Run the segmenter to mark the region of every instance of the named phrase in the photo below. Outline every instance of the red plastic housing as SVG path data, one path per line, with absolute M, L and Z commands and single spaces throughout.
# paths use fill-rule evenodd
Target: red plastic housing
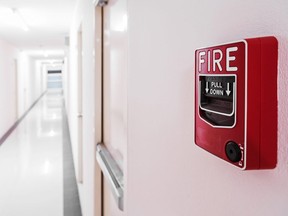
M 195 52 L 195 143 L 200 147 L 220 158 L 244 170 L 257 169 L 270 169 L 275 168 L 277 161 L 277 78 L 278 44 L 276 37 L 264 37 L 260 38 L 254 38 L 206 48 L 197 49 Z M 235 151 L 227 148 L 229 141 L 237 144 Z

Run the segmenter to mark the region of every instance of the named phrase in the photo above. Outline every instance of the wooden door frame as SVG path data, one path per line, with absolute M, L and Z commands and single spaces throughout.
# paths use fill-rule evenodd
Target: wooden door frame
M 103 143 L 103 84 L 103 66 L 104 68 L 103 59 L 103 7 L 95 5 L 94 28 L 95 54 L 95 62 L 94 66 L 95 76 L 95 130 L 96 128 L 95 135 L 95 146 L 94 153 L 95 151 L 94 159 L 95 166 L 94 181 L 95 188 L 94 195 L 95 193 L 94 212 L 94 216 L 103 216 L 103 203 L 102 199 L 103 195 L 103 175 L 101 169 L 96 160 L 96 147 L 97 143 Z

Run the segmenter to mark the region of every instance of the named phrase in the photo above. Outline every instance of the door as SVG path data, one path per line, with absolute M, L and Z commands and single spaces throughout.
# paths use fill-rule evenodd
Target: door
M 14 80 L 15 84 L 15 88 L 14 92 L 15 90 L 14 96 L 15 94 L 15 109 L 14 111 L 15 121 L 18 120 L 18 63 L 17 59 L 14 59 L 14 72 L 15 82 Z
M 83 74 L 82 63 L 83 61 L 82 56 L 82 25 L 80 25 L 80 27 L 78 31 L 78 36 L 77 40 L 78 46 L 78 69 L 77 82 L 78 80 L 77 86 L 78 84 L 77 95 L 78 98 L 77 103 L 77 113 L 78 133 L 78 169 L 77 180 L 79 183 L 83 183 L 83 116 L 82 112 L 83 102 L 82 96 L 83 88 L 83 84 L 82 80 Z
M 101 105 L 101 116 L 96 124 L 101 127 L 101 131 L 99 130 L 96 135 L 96 139 L 102 143 L 108 151 L 120 170 L 124 173 L 124 184 L 125 184 L 127 137 L 127 87 L 126 83 L 127 71 L 127 23 L 126 0 L 111 0 L 102 8 L 96 7 L 96 15 L 95 22 L 96 28 L 96 94 L 97 96 L 100 89 L 97 85 L 101 85 L 101 101 L 98 100 Z M 101 199 L 101 205 L 102 209 L 101 216 L 120 216 L 125 215 L 125 200 L 124 203 L 124 210 L 120 210 L 119 205 L 115 199 L 115 195 L 111 190 L 111 185 L 104 175 L 102 179 L 102 192 L 100 196 L 99 191 L 95 191 Z M 100 76 L 97 71 L 101 71 Z M 100 114 L 99 107 L 97 113 Z M 97 186 L 97 177 L 96 184 Z

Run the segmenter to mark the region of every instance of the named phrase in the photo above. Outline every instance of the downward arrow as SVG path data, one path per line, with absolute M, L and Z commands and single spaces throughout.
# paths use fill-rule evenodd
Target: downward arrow
M 208 82 L 206 82 L 206 87 L 205 90 L 207 94 L 209 90 L 208 86 Z
M 229 83 L 227 83 L 227 91 L 226 89 L 227 96 L 229 96 L 231 92 L 229 88 L 229 86 L 230 88 Z

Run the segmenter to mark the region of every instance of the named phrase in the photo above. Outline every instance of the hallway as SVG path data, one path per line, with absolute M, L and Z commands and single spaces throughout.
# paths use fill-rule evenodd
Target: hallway
M 62 151 L 67 151 L 67 145 L 62 145 L 68 141 L 67 126 L 63 104 L 62 89 L 50 89 L 44 95 L 0 147 L 0 168 L 1 172 L 0 187 L 0 216 L 17 216 L 21 215 L 30 216 L 63 216 L 65 201 L 64 193 L 65 187 L 63 179 L 65 178 L 65 183 L 70 185 L 70 190 L 76 189 L 76 185 L 75 176 L 71 152 L 65 153 Z M 70 203 L 70 208 L 72 207 L 75 214 L 64 214 L 65 215 L 80 215 L 79 198 L 74 202 Z M 64 178 L 66 172 L 74 174 L 74 177 Z M 63 160 L 66 165 L 66 170 L 63 176 Z M 73 201 L 73 196 L 65 198 Z M 67 171 L 67 163 L 71 165 Z

